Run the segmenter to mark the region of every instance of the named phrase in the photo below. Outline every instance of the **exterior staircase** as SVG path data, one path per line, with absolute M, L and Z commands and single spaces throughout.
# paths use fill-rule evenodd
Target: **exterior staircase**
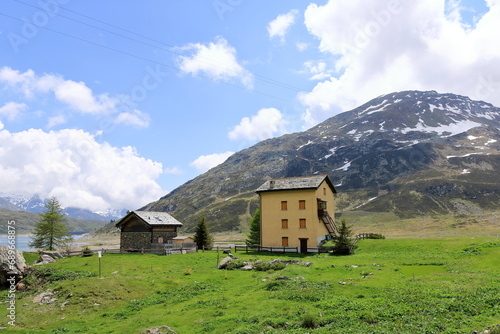
M 335 238 L 338 234 L 338 230 L 334 220 L 333 219 L 326 211 L 323 211 L 321 217 L 321 218 L 327 229 L 330 235 Z

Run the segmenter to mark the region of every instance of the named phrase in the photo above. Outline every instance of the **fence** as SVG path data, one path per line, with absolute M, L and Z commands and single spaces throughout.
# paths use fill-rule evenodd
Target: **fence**
M 252 252 L 261 252 L 282 253 L 300 253 L 300 247 L 263 247 L 256 245 L 251 246 L 245 245 L 234 245 L 235 253 L 239 250 L 247 252 L 251 251 Z M 309 247 L 307 249 L 307 253 L 316 253 L 318 254 L 323 253 L 327 253 L 334 248 L 332 247 L 317 247 L 313 248 Z
M 66 256 L 90 256 L 97 253 L 99 251 L 103 254 L 149 254 L 166 255 L 177 254 L 196 253 L 198 249 L 197 250 L 196 244 L 170 244 L 163 248 L 157 247 L 152 248 L 130 249 L 109 249 L 91 250 L 69 251 L 61 252 Z

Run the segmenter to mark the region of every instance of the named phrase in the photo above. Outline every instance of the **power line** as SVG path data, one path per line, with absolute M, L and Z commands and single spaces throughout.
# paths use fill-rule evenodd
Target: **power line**
M 71 38 L 90 44 L 106 49 L 126 55 L 131 57 L 155 64 L 182 72 L 180 68 L 170 65 L 169 65 L 156 61 L 121 50 L 100 44 L 66 33 L 53 29 L 43 26 L 38 27 L 70 38 Z M 222 84 L 234 87 L 239 89 L 248 91 L 275 99 L 290 103 L 290 100 L 275 96 L 271 94 L 259 91 L 253 89 L 249 89 L 239 85 L 228 82 L 221 82 Z M 23 20 L 4 13 L 0 12 L 0 15 L 4 16 L 11 19 L 19 21 L 24 22 Z M 213 81 L 210 77 L 200 74 L 197 76 Z
M 165 47 L 160 47 L 143 41 L 96 26 L 92 24 L 75 19 L 61 14 L 56 14 L 59 16 L 72 21 L 124 38 L 138 43 L 160 49 L 175 55 L 182 56 L 188 56 L 192 54 L 173 51 L 172 48 L 176 48 L 176 47 L 157 40 L 144 35 L 140 34 L 134 32 L 106 22 L 78 12 L 63 7 L 59 7 L 61 9 L 106 25 L 125 32 L 162 45 Z M 261 81 L 290 90 L 298 92 L 302 92 L 304 90 L 294 86 L 263 76 L 251 73 L 255 78 Z M 205 57 L 200 57 L 207 61 L 202 61 L 198 59 L 194 59 L 194 61 L 202 63 L 225 70 L 226 71 L 236 73 L 236 72 L 223 66 L 216 64 L 212 60 Z M 12 0 L 35 9 L 45 10 L 43 8 L 18 0 Z M 181 69 L 177 68 L 175 69 L 179 70 Z

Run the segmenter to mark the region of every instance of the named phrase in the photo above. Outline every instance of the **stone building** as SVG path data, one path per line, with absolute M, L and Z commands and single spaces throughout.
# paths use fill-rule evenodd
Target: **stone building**
M 174 238 L 177 237 L 177 229 L 183 225 L 167 213 L 163 212 L 143 211 L 130 211 L 126 216 L 116 223 L 116 227 L 121 229 L 120 240 L 120 250 L 127 250 L 154 249 L 164 244 L 172 243 Z

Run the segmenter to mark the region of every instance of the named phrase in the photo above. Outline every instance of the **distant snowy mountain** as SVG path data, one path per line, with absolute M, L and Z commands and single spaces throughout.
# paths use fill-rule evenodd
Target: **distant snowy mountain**
M 28 196 L 16 194 L 0 194 L 0 208 L 2 208 L 14 211 L 24 211 L 36 213 L 45 211 L 45 205 L 49 199 L 42 199 L 37 195 Z M 63 208 L 63 213 L 72 218 L 87 220 L 95 220 L 107 222 L 121 218 L 126 215 L 127 209 L 112 209 L 101 212 L 95 212 L 85 209 L 71 207 Z

